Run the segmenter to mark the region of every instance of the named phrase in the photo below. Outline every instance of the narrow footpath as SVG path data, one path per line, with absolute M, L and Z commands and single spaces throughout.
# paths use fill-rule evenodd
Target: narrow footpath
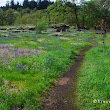
M 48 93 L 45 99 L 45 101 L 43 101 L 43 110 L 78 110 L 77 106 L 75 104 L 75 89 L 77 84 L 75 83 L 77 83 L 78 75 L 77 73 L 81 66 L 83 62 L 85 55 L 85 53 L 89 50 L 94 46 L 98 45 L 99 44 L 95 41 L 91 39 L 90 40 L 93 45 L 93 46 L 88 47 L 83 49 L 84 50 L 81 50 L 78 56 L 75 61 L 71 67 L 70 71 L 69 71 L 66 73 L 65 73 L 63 77 L 59 79 L 57 85 L 50 91 Z

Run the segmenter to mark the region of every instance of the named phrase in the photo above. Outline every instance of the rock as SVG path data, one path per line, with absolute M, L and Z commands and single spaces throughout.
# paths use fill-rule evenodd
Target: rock
M 31 31 L 35 31 L 37 29 L 34 27 L 30 27 L 29 30 Z
M 58 25 L 54 26 L 54 29 L 56 29 L 56 32 L 66 32 L 70 27 L 71 26 L 64 24 L 60 24 L 62 25 Z

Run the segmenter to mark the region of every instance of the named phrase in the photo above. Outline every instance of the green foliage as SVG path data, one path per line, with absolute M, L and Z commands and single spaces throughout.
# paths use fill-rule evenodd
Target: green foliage
M 48 12 L 49 12 L 50 20 L 52 23 L 64 23 L 68 24 L 73 25 L 75 20 L 74 19 L 74 14 L 71 8 L 70 6 L 69 8 L 69 6 L 65 4 L 64 6 L 59 2 L 57 3 L 52 5 L 47 8 Z
M 38 8 L 44 7 L 43 10 L 37 10 L 36 8 L 34 9 L 29 6 L 31 2 L 33 3 L 36 1 L 30 1 L 32 2 L 27 1 L 25 1 L 29 3 L 27 5 L 23 8 L 17 8 L 17 10 L 15 10 L 11 7 L 10 6 L 5 10 L 0 9 L 0 25 L 12 25 L 16 24 L 18 25 L 27 24 L 31 24 L 36 25 L 36 21 L 37 19 L 38 27 L 40 28 L 44 27 L 40 25 L 42 25 L 46 23 L 42 22 L 44 18 L 44 21 L 48 21 L 49 25 L 53 24 L 57 24 L 62 23 L 71 25 L 75 27 L 82 28 L 92 28 L 97 27 L 95 28 L 100 28 L 100 23 L 101 19 L 104 19 L 106 21 L 107 27 L 108 28 L 110 27 L 110 23 L 109 20 L 110 16 L 109 7 L 110 9 L 108 0 L 104 1 L 103 0 L 99 0 L 97 1 L 93 0 L 91 1 L 87 1 L 83 2 L 82 1 L 80 5 L 75 4 L 75 2 L 58 1 L 53 4 L 48 4 L 48 7 L 45 6 L 47 5 L 43 5 L 40 7 Z M 48 3 L 45 1 L 40 1 L 38 2 L 43 2 L 37 5 L 41 5 L 42 3 Z M 16 7 L 16 6 L 17 5 L 13 6 Z M 39 29 L 41 30 L 43 29 Z
M 78 54 L 73 51 L 71 51 L 70 59 L 75 59 L 77 55 Z
M 11 25 L 15 22 L 12 21 L 15 21 L 16 17 L 16 14 L 14 10 L 12 9 L 8 9 L 6 12 L 6 21 L 7 25 Z
M 36 30 L 38 33 L 41 33 L 41 31 L 46 30 L 48 27 L 48 22 L 44 19 L 46 18 L 41 18 L 43 19 L 40 19 L 37 21 Z
M 4 20 L 5 18 L 4 13 L 2 9 L 0 9 L 0 25 L 3 25 L 4 24 Z

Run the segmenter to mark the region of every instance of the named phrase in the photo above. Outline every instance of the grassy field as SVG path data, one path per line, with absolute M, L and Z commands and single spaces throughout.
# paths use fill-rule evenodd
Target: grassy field
M 68 71 L 78 54 L 80 50 L 92 44 L 89 39 L 92 38 L 99 42 L 98 46 L 94 47 L 89 51 L 87 53 L 83 64 L 81 69 L 79 73 L 79 79 L 77 91 L 78 95 L 77 103 L 79 107 L 79 109 L 84 110 L 106 110 L 110 108 L 110 103 L 108 103 L 110 94 L 109 90 L 110 88 L 109 74 L 110 70 L 109 67 L 110 57 L 109 59 L 110 53 L 110 34 L 107 35 L 106 42 L 107 47 L 106 52 L 103 48 L 100 34 L 96 34 L 92 31 L 85 31 L 77 32 L 71 29 L 70 32 L 60 33 L 56 33 L 52 30 L 50 30 L 41 34 L 37 34 L 33 31 L 20 32 L 14 33 L 10 31 L 0 31 L 0 88 L 0 110 L 13 110 L 17 109 L 30 110 L 41 110 L 42 108 L 40 102 L 42 100 L 41 96 L 47 92 L 51 87 L 51 86 L 55 84 L 56 80 L 60 77 L 67 71 Z M 104 104 L 103 101 L 107 101 Z
M 99 43 L 99 45 L 93 48 L 89 51 L 87 52 L 85 60 L 83 64 L 80 72 L 79 73 L 78 85 L 77 89 L 77 93 L 78 97 L 76 102 L 79 107 L 79 110 L 109 110 L 110 108 L 110 74 L 110 34 L 107 34 L 107 37 L 105 41 L 107 50 L 104 49 L 101 41 L 101 37 L 97 36 L 95 38 Z
M 55 36 L 55 34 L 57 34 L 50 30 L 49 32 L 46 32 L 42 34 L 37 34 L 33 31 L 34 32 L 25 32 L 13 33 L 6 31 L 1 31 L 0 34 L 1 35 L 0 40 L 0 103 L 0 110 L 14 110 L 20 108 L 20 109 L 29 110 L 40 110 L 41 108 L 40 103 L 41 95 L 43 95 L 54 83 L 55 85 L 55 80 L 61 76 L 67 71 L 69 70 L 70 66 L 78 54 L 80 50 L 90 45 L 90 43 L 89 38 L 92 37 L 93 32 L 75 32 L 74 30 L 70 30 L 70 32 L 62 33 L 61 32 L 61 36 Z

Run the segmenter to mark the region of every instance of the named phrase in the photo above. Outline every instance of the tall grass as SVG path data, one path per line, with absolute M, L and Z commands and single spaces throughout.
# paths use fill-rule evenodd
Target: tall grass
M 107 50 L 104 49 L 102 44 L 101 41 L 102 40 L 98 40 L 100 41 L 100 45 L 91 49 L 91 50 L 87 52 L 85 59 L 80 72 L 79 73 L 78 85 L 77 92 L 78 97 L 77 98 L 78 105 L 80 110 L 109 110 L 110 106 L 110 73 L 110 45 L 109 34 L 107 38 L 106 37 L 106 42 Z
M 66 71 L 70 68 L 71 63 L 75 61 L 74 60 L 81 49 L 85 48 L 86 46 L 90 45 L 88 38 L 91 37 L 89 32 L 85 33 L 76 33 L 72 32 L 70 33 L 63 33 L 65 34 L 61 36 L 63 37 L 50 36 L 50 33 L 46 34 L 41 34 L 37 35 L 34 33 L 29 33 L 29 35 L 18 34 L 14 35 L 12 39 L 13 39 L 17 36 L 18 40 L 14 40 L 14 41 L 6 39 L 2 39 L 5 41 L 1 42 L 2 46 L 5 42 L 8 46 L 8 44 L 12 44 L 7 49 L 7 46 L 1 47 L 0 47 L 0 58 L 1 58 L 0 63 L 0 110 L 12 110 L 20 108 L 20 109 L 29 110 L 37 110 L 42 109 L 40 105 L 40 96 L 44 93 L 54 84 L 55 80 L 59 77 Z M 27 49 L 30 50 L 30 54 L 26 56 L 25 53 L 23 49 Z M 4 52 L 8 54 L 3 57 L 1 57 L 1 54 Z M 12 51 L 12 57 L 8 57 L 9 52 L 11 56 Z M 33 51 L 32 49 L 36 50 L 36 53 L 31 52 Z M 19 49 L 21 49 L 21 52 L 18 52 Z M 41 52 L 37 52 L 40 51 L 41 49 Z

